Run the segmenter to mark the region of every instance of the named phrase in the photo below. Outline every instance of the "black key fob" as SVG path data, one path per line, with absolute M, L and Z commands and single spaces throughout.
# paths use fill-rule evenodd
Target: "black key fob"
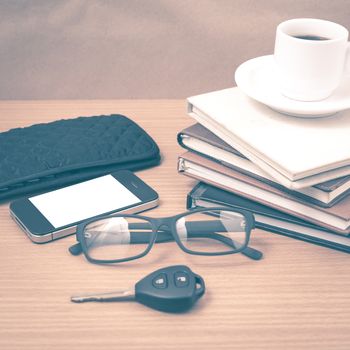
M 178 265 L 160 269 L 150 274 L 135 284 L 135 300 L 149 307 L 162 311 L 178 313 L 186 311 L 192 307 L 195 303 L 205 292 L 205 284 L 202 277 L 192 272 L 191 269 L 183 265 Z

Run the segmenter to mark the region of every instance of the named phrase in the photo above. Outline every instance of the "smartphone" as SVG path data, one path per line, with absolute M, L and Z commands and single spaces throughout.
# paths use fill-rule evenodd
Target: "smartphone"
M 81 222 L 94 217 L 116 213 L 125 213 L 129 214 L 136 213 L 158 206 L 158 194 L 150 187 L 134 174 L 129 171 L 124 170 L 56 190 L 31 197 L 17 200 L 10 204 L 10 213 L 12 217 L 34 243 L 44 243 L 76 233 L 77 225 Z

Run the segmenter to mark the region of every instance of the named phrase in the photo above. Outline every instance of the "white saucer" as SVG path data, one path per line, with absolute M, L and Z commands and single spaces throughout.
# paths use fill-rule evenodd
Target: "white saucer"
M 321 101 L 309 102 L 298 101 L 287 98 L 279 91 L 275 72 L 275 68 L 273 54 L 267 56 L 263 56 L 249 60 L 239 66 L 235 73 L 235 80 L 238 87 L 248 96 L 284 114 L 306 118 L 312 118 L 328 116 L 340 111 L 350 108 L 350 75 L 344 76 L 341 83 L 331 96 Z

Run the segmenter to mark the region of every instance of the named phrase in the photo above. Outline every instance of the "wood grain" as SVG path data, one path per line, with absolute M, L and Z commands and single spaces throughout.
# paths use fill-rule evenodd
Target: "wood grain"
M 184 254 L 173 242 L 156 246 L 145 259 L 109 267 L 89 264 L 84 258 L 71 256 L 66 249 L 76 240 L 71 237 L 43 245 L 32 244 L 9 217 L 7 204 L 0 207 L 0 349 L 238 349 L 350 349 L 349 255 L 255 229 L 252 235 L 252 246 L 264 251 L 264 259 L 258 262 L 250 260 L 241 255 L 221 257 L 197 257 Z M 130 116 L 150 133 L 160 146 L 163 160 L 159 167 L 137 173 L 158 192 L 161 199 L 160 207 L 149 212 L 150 216 L 168 216 L 184 211 L 186 194 L 196 182 L 176 173 L 177 157 L 182 151 L 175 141 L 178 130 L 191 124 L 192 120 L 186 116 L 186 102 L 177 100 L 124 100 L 120 101 L 4 101 L 0 103 L 0 130 L 63 118 L 93 115 L 120 113 Z M 72 294 L 105 291 L 127 287 L 154 269 L 172 264 L 187 264 L 206 279 L 207 293 L 191 312 L 178 315 L 164 314 L 134 303 L 74 304 L 68 300 Z

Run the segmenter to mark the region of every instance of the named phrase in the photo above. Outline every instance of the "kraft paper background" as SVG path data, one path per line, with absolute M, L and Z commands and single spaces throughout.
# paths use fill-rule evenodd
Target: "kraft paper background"
M 233 76 L 238 65 L 248 59 L 273 52 L 275 29 L 277 24 L 289 18 L 312 17 L 332 20 L 350 28 L 350 0 L 268 0 L 264 1 L 238 0 L 221 0 L 217 1 L 203 0 L 143 0 L 108 1 L 96 0 L 44 0 L 22 1 L 0 1 L 0 99 L 46 99 L 181 98 L 234 85 Z

